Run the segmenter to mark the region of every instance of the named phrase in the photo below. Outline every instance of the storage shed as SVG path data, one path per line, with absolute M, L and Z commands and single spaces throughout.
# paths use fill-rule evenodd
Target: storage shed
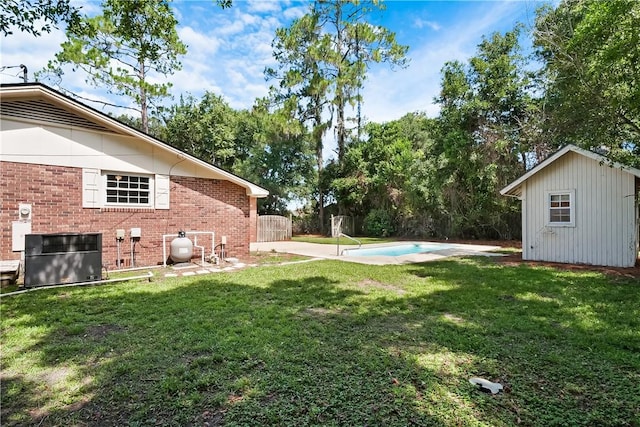
M 521 177 L 501 190 L 502 195 L 516 197 L 522 201 L 522 256 L 524 260 L 529 260 L 622 267 L 633 267 L 638 258 L 640 236 L 638 196 L 640 185 L 640 170 L 611 162 L 603 156 L 569 144 L 547 158 Z

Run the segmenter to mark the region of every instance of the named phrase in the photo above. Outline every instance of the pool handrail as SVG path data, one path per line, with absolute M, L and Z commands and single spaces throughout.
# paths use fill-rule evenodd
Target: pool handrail
M 340 246 L 339 241 L 340 237 L 345 237 L 349 239 L 358 243 L 358 249 L 360 249 L 362 245 L 362 243 L 358 240 L 354 238 L 343 233 L 339 233 L 337 237 L 337 256 L 341 256 L 342 255 L 340 252 Z

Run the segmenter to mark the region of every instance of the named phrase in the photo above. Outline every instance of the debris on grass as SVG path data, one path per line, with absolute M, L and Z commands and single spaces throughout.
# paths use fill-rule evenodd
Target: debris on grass
M 471 384 L 479 386 L 479 390 L 485 392 L 489 392 L 493 394 L 499 393 L 503 388 L 502 384 L 492 382 L 483 378 L 474 377 L 469 379 L 469 381 Z

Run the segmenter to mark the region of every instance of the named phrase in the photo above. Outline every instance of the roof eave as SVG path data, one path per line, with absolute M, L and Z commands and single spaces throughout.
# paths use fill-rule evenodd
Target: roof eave
M 555 153 L 544 160 L 512 183 L 503 188 L 500 192 L 503 196 L 517 197 L 520 198 L 521 193 L 519 189 L 523 183 L 531 177 L 545 168 L 570 151 L 583 155 L 601 163 L 611 162 L 606 157 L 578 147 L 573 145 L 567 145 Z M 620 164 L 616 162 L 608 163 L 611 167 L 615 167 L 640 178 L 640 170 Z
M 267 190 L 260 187 L 231 173 L 210 164 L 171 146 L 147 134 L 121 122 L 107 115 L 62 94 L 45 85 L 38 83 L 33 84 L 22 84 L 3 86 L 1 98 L 8 97 L 13 98 L 29 96 L 42 97 L 44 94 L 57 102 L 75 111 L 81 111 L 82 115 L 120 133 L 142 139 L 148 143 L 160 149 L 165 150 L 192 162 L 221 176 L 228 181 L 245 188 L 247 196 L 259 198 L 267 197 L 269 193 Z

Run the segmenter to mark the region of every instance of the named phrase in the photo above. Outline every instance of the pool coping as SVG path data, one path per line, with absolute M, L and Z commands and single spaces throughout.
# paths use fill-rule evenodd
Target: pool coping
M 289 241 L 281 241 L 277 242 L 267 242 L 251 243 L 250 248 L 251 252 L 272 252 L 287 253 L 308 256 L 313 258 L 338 260 L 363 264 L 378 265 L 393 265 L 433 261 L 456 256 L 504 256 L 500 253 L 490 252 L 500 249 L 500 246 L 462 244 L 456 243 L 425 241 L 401 241 L 378 244 L 362 245 L 367 248 L 375 248 L 405 244 L 424 244 L 445 243 L 449 248 L 430 252 L 397 256 L 348 256 L 338 255 L 336 245 Z M 339 245 L 340 251 L 347 249 L 358 249 L 358 245 Z

